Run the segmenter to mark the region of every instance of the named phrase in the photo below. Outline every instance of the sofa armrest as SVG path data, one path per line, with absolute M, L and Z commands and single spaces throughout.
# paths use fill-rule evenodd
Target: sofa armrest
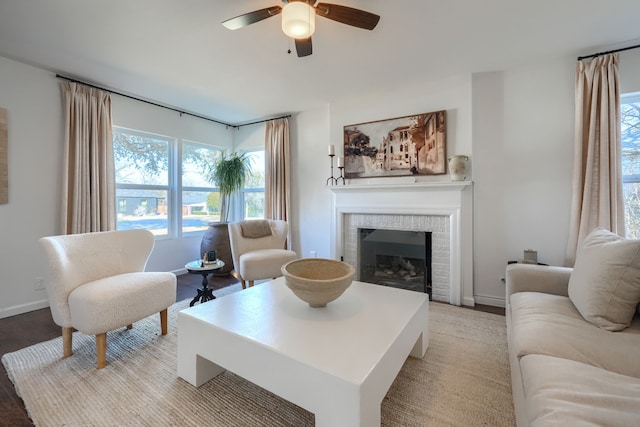
M 510 299 L 510 295 L 519 292 L 539 292 L 563 296 L 568 296 L 568 285 L 570 276 L 573 269 L 568 267 L 546 266 L 527 264 L 509 264 L 506 270 L 506 297 L 507 303 Z

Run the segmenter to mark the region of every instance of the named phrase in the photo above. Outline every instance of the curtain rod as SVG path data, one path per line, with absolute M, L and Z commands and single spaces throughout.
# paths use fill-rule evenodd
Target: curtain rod
M 205 120 L 211 121 L 223 125 L 237 129 L 243 126 L 256 124 L 278 119 L 291 117 L 291 115 L 287 115 L 271 119 L 267 119 L 236 125 L 220 121 L 207 117 L 188 112 L 172 107 L 139 98 L 102 87 L 71 78 L 56 73 L 56 77 L 68 81 L 82 84 L 97 89 L 128 98 L 134 100 L 174 111 L 179 113 L 188 115 Z
M 180 113 L 181 115 L 185 114 L 188 115 L 205 120 L 211 121 L 225 126 L 234 128 L 238 129 L 238 126 L 223 122 L 207 117 L 188 112 L 172 107 L 164 105 L 129 95 L 122 93 L 106 88 L 98 86 L 75 79 L 71 78 L 58 74 L 56 74 L 56 77 L 65 80 L 76 83 L 78 83 L 97 89 L 128 98 L 134 100 L 174 111 Z
M 275 117 L 273 118 L 260 120 L 248 123 L 244 123 L 237 125 L 238 127 L 256 124 L 267 122 L 272 120 L 276 120 L 285 118 L 289 118 L 293 116 L 290 114 L 287 115 L 284 115 L 279 117 Z
M 596 53 L 591 55 L 583 56 L 578 57 L 577 60 L 580 61 L 586 59 L 598 57 L 603 55 L 610 54 L 633 49 L 640 48 L 640 44 L 636 45 L 635 45 L 623 48 L 608 51 Z

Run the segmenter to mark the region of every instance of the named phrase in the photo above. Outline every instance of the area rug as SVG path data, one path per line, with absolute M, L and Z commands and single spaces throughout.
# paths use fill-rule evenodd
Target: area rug
M 95 337 L 74 332 L 74 356 L 61 360 L 61 337 L 2 356 L 2 361 L 35 426 L 283 426 L 314 426 L 314 415 L 227 371 L 197 389 L 176 376 L 176 319 L 178 311 L 187 307 L 189 300 L 175 303 L 169 310 L 170 332 L 165 336 L 159 335 L 159 322 L 157 314 L 136 323 L 131 330 L 124 329 L 108 333 L 107 368 L 95 370 Z M 381 404 L 382 426 L 515 426 L 511 393 L 504 316 L 438 303 L 430 303 L 430 345 L 423 360 L 409 357 Z M 219 297 L 239 289 L 239 284 L 216 292 Z

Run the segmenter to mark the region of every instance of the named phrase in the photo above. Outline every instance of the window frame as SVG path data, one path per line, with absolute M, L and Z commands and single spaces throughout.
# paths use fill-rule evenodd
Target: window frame
M 154 132 L 133 129 L 122 126 L 112 125 L 113 133 L 121 132 L 145 138 L 149 137 L 166 141 L 168 145 L 167 185 L 118 183 L 116 178 L 115 182 L 116 194 L 116 201 L 115 205 L 116 215 L 120 213 L 120 207 L 116 193 L 119 189 L 128 190 L 158 190 L 166 192 L 167 218 L 167 234 L 154 234 L 155 239 L 161 240 L 203 235 L 207 229 L 183 232 L 183 191 L 206 192 L 215 192 L 219 189 L 213 184 L 209 186 L 182 186 L 183 165 L 182 156 L 184 145 L 189 144 L 193 146 L 199 146 L 226 154 L 229 148 L 184 138 L 167 136 Z
M 621 169 L 623 189 L 624 217 L 625 215 L 625 233 L 627 238 L 639 238 L 640 230 L 635 229 L 630 230 L 628 225 L 633 221 L 629 219 L 628 211 L 632 210 L 628 203 L 631 199 L 627 197 L 627 189 L 624 187 L 629 184 L 640 184 L 640 169 L 637 173 L 629 174 L 624 174 L 625 152 L 622 139 L 621 142 Z M 621 111 L 624 104 L 640 104 L 640 92 L 634 92 L 630 93 L 620 94 L 620 105 Z M 622 115 L 621 113 L 620 122 L 621 139 L 623 137 L 622 132 Z M 640 148 L 633 152 L 640 156 Z
M 181 159 L 176 162 L 177 169 L 176 174 L 177 176 L 178 186 L 176 190 L 178 201 L 176 204 L 176 215 L 177 223 L 176 225 L 179 232 L 178 236 L 195 236 L 202 235 L 206 230 L 186 232 L 183 231 L 183 217 L 182 213 L 183 201 L 183 194 L 185 191 L 204 192 L 219 192 L 219 188 L 211 184 L 211 186 L 183 186 L 182 180 L 183 176 L 183 165 L 182 156 L 185 143 L 194 146 L 199 146 L 208 149 L 220 151 L 221 155 L 226 155 L 229 150 L 226 148 L 187 139 L 180 139 L 177 145 L 177 159 Z
M 243 186 L 242 190 L 239 193 L 238 207 L 237 218 L 241 218 L 242 220 L 253 219 L 260 219 L 258 218 L 248 218 L 245 216 L 246 208 L 246 194 L 251 193 L 262 193 L 266 196 L 265 186 L 261 187 L 249 187 Z M 247 154 L 258 152 L 262 152 L 264 159 L 264 164 L 265 180 L 266 178 L 266 151 L 265 147 L 261 147 L 252 147 L 241 150 L 242 153 Z M 264 220 L 264 214 L 262 218 Z
M 632 93 L 621 94 L 620 98 L 620 102 L 621 106 L 625 104 L 637 103 L 640 104 L 640 92 L 634 92 Z M 640 173 L 636 174 L 622 175 L 623 180 L 623 184 L 626 183 L 640 183 Z M 640 153 L 640 150 L 637 151 Z
M 157 133 L 143 131 L 114 125 L 112 128 L 112 133 L 120 132 L 145 138 L 151 137 L 158 140 L 164 140 L 167 144 L 167 184 L 141 184 L 119 183 L 116 176 L 114 179 L 114 183 L 116 195 L 116 199 L 115 203 L 116 209 L 116 216 L 120 213 L 118 207 L 118 190 L 158 191 L 166 191 L 166 200 L 167 206 L 171 206 L 171 202 L 175 196 L 172 192 L 171 184 L 172 174 L 172 157 L 174 152 L 175 138 Z M 173 230 L 172 231 L 171 217 L 167 211 L 167 234 L 154 234 L 155 239 L 171 238 Z M 116 228 L 119 221 L 117 218 L 116 223 Z

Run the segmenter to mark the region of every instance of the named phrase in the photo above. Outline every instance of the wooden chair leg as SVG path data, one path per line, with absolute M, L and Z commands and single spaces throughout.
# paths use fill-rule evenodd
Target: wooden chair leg
M 254 282 L 252 279 L 250 282 L 249 280 L 249 285 L 247 286 L 252 287 L 254 286 Z
M 162 335 L 166 335 L 168 331 L 168 309 L 165 309 L 160 312 L 160 318 Z
M 70 328 L 64 327 L 62 328 L 63 346 L 63 357 L 65 358 L 70 356 L 73 354 L 72 347 L 72 338 L 73 328 L 69 327 Z
M 106 332 L 101 334 L 96 335 L 96 345 L 97 365 L 97 369 L 103 369 L 106 365 Z
M 246 283 L 244 279 L 241 280 L 242 289 L 246 289 Z

